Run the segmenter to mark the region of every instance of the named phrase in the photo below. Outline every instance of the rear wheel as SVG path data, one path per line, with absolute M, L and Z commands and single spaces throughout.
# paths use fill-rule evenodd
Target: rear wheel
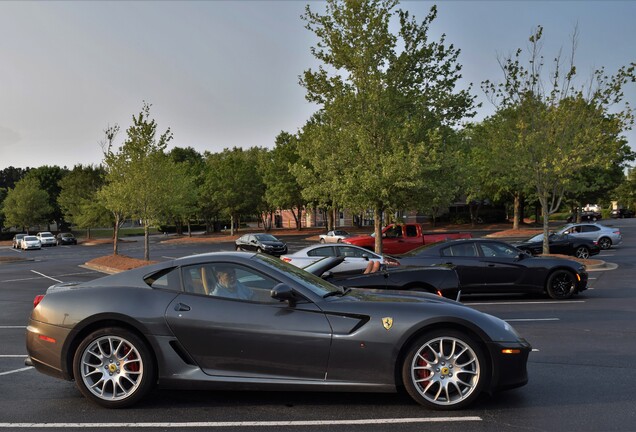
M 578 258 L 583 259 L 588 259 L 590 255 L 589 250 L 587 247 L 583 246 L 579 246 L 576 250 L 575 252 L 575 256 Z
M 601 249 L 605 250 L 609 249 L 612 245 L 612 243 L 611 239 L 607 237 L 604 237 L 598 240 L 598 244 Z
M 319 242 L 323 244 L 325 243 L 325 239 L 323 238 L 321 238 Z
M 89 334 L 81 343 L 75 353 L 73 367 L 75 381 L 81 393 L 90 400 L 102 406 L 109 408 L 120 408 L 130 406 L 137 402 L 153 387 L 155 378 L 155 366 L 150 352 L 146 345 L 140 338 L 130 331 L 116 327 L 108 327 Z
M 551 298 L 560 300 L 572 297 L 576 290 L 576 280 L 575 276 L 572 272 L 564 270 L 557 270 L 549 276 L 546 288 L 547 293 Z
M 447 410 L 463 408 L 473 402 L 479 395 L 489 379 L 486 357 L 478 343 L 464 333 L 453 330 L 436 330 L 427 333 L 418 338 L 410 348 L 402 367 L 402 379 L 408 393 L 415 401 L 425 406 L 440 410 Z

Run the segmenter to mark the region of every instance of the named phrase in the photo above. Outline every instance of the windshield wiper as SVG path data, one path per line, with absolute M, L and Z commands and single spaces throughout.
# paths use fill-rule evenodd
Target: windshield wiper
M 338 295 L 339 296 L 343 296 L 348 294 L 351 290 L 350 286 L 345 288 L 343 288 L 342 291 L 333 291 L 329 292 L 322 296 L 325 298 Z

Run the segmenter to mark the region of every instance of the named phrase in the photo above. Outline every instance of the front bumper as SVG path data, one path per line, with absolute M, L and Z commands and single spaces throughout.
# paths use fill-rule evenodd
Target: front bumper
M 517 342 L 505 342 L 501 343 L 495 342 L 488 344 L 488 348 L 491 354 L 493 375 L 489 392 L 498 392 L 523 386 L 528 383 L 527 362 L 532 347 L 525 339 L 521 339 Z

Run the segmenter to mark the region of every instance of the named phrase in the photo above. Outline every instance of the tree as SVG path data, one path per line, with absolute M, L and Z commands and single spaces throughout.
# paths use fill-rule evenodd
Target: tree
M 549 214 L 558 210 L 567 191 L 575 188 L 579 172 L 594 167 L 608 168 L 623 164 L 625 155 L 629 153 L 621 134 L 633 124 L 633 115 L 628 105 L 620 106 L 623 100 L 623 87 L 630 81 L 634 81 L 634 63 L 627 67 L 621 67 L 615 75 L 609 77 L 603 69 L 595 70 L 591 83 L 579 87 L 574 84 L 575 75 L 574 54 L 577 36 L 575 30 L 572 40 L 572 49 L 566 73 L 562 72 L 562 61 L 559 55 L 554 59 L 554 68 L 548 82 L 544 79 L 541 51 L 541 41 L 543 29 L 539 26 L 529 39 L 530 44 L 528 66 L 522 66 L 521 49 L 500 63 L 506 80 L 497 85 L 488 81 L 482 83 L 482 88 L 496 105 L 498 111 L 513 110 L 517 119 L 513 126 L 514 141 L 510 143 L 509 152 L 515 155 L 517 165 L 540 202 L 542 210 L 544 235 L 543 252 L 549 254 L 548 231 Z
M 34 177 L 26 177 L 16 183 L 15 188 L 8 190 L 2 209 L 5 216 L 5 223 L 10 226 L 19 227 L 28 231 L 31 226 L 47 222 L 47 217 L 51 210 L 49 203 L 49 197 L 46 191 L 42 189 L 38 180 Z
M 150 104 L 144 103 L 142 110 L 137 116 L 133 116 L 133 123 L 127 130 L 127 137 L 117 153 L 112 150 L 112 139 L 117 132 L 107 129 L 107 143 L 104 154 L 104 165 L 107 170 L 107 184 L 102 193 L 105 207 L 114 212 L 140 219 L 144 227 L 144 259 L 149 261 L 149 229 L 151 224 L 157 222 L 169 206 L 172 191 L 169 182 L 159 181 L 174 167 L 164 151 L 172 136 L 169 128 L 157 138 L 157 125 L 154 119 L 150 119 Z
M 112 220 L 110 213 L 102 204 L 98 202 L 97 193 L 104 183 L 106 173 L 103 167 L 86 166 L 76 165 L 66 176 L 59 181 L 60 192 L 57 200 L 65 220 L 73 224 L 78 228 L 87 230 L 87 237 L 91 238 L 90 228 L 110 224 Z
M 286 132 L 282 132 L 275 138 L 275 148 L 270 152 L 264 152 L 264 159 L 261 165 L 263 172 L 263 180 L 265 188 L 265 192 L 264 197 L 267 204 L 273 208 L 286 209 L 290 209 L 293 215 L 298 231 L 302 228 L 301 218 L 305 203 L 302 195 L 302 191 L 296 177 L 292 172 L 291 167 L 299 160 L 296 137 Z
M 230 234 L 234 235 L 235 224 L 240 225 L 240 215 L 249 215 L 257 213 L 264 194 L 264 185 L 258 169 L 259 155 L 260 150 L 256 148 L 245 150 L 235 147 L 216 154 L 206 154 L 206 161 L 205 178 L 202 188 L 202 195 L 209 205 L 230 218 Z
M 64 219 L 60 208 L 57 201 L 60 191 L 59 181 L 68 173 L 68 169 L 57 166 L 45 166 L 47 165 L 32 169 L 25 175 L 34 177 L 38 180 L 41 187 L 43 189 L 47 192 L 49 199 L 49 213 L 46 217 L 47 224 L 54 221 L 58 227 L 63 228 L 64 226 Z
M 325 16 L 313 13 L 308 5 L 303 16 L 309 30 L 314 32 L 319 40 L 311 53 L 324 64 L 316 71 L 306 70 L 300 82 L 307 90 L 307 100 L 320 105 L 323 129 L 322 133 L 314 133 L 311 140 L 301 140 L 302 145 L 315 146 L 314 156 L 308 161 L 316 167 L 321 157 L 348 162 L 349 166 L 324 186 L 335 191 L 348 207 L 355 209 L 374 209 L 376 252 L 381 252 L 381 232 L 382 216 L 385 211 L 403 208 L 412 201 L 411 193 L 415 189 L 421 189 L 428 178 L 426 164 L 431 136 L 442 127 L 454 125 L 468 114 L 472 108 L 474 99 L 467 90 L 455 92 L 455 87 L 462 67 L 456 62 L 460 51 L 446 45 L 443 36 L 438 43 L 429 41 L 428 28 L 438 12 L 434 6 L 420 24 L 402 10 L 393 11 L 399 3 L 395 0 L 338 1 L 327 0 Z M 390 33 L 389 24 L 394 17 L 399 21 L 398 35 Z

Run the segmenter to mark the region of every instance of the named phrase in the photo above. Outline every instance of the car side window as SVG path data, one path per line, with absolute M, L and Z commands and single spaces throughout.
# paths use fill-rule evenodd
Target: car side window
M 486 243 L 484 244 L 480 244 L 481 251 L 483 256 L 487 257 L 510 258 L 516 258 L 519 254 L 518 250 L 503 244 L 491 243 Z
M 416 226 L 412 225 L 408 225 L 404 228 L 406 228 L 406 237 L 415 237 L 418 235 Z
M 356 248 L 347 246 L 345 246 L 343 247 L 338 248 L 338 256 L 353 257 L 360 258 L 365 254 L 371 257 L 371 253 L 366 253 Z
M 596 226 L 590 225 L 588 226 L 583 226 L 582 228 L 582 232 L 595 232 L 600 230 L 600 228 Z
M 442 250 L 442 256 L 463 257 L 474 257 L 478 256 L 478 254 L 474 243 L 461 243 L 463 244 L 452 245 Z
M 324 257 L 331 256 L 336 256 L 332 248 L 330 247 L 320 247 L 311 250 L 307 252 L 307 255 L 310 256 Z
M 162 289 L 174 291 L 181 291 L 181 285 L 180 281 L 179 272 L 177 268 L 169 268 L 155 273 L 144 278 L 144 280 L 147 284 L 153 288 L 158 289 Z

